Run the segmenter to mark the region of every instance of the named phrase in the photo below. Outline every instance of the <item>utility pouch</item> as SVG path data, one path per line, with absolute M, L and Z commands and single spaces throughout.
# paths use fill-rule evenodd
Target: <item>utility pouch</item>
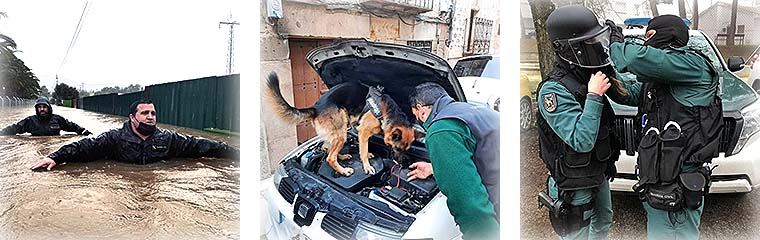
M 658 180 L 665 182 L 672 182 L 681 172 L 681 159 L 683 150 L 686 144 L 686 137 L 684 136 L 678 123 L 670 120 L 664 127 L 662 132 L 659 137 L 662 143 L 658 171 L 659 171 Z
M 639 146 L 637 150 L 638 154 L 637 163 L 639 182 L 639 184 L 657 183 L 657 175 L 658 171 L 657 164 L 659 152 L 658 146 L 660 141 L 658 137 L 659 131 L 655 128 L 650 128 L 641 139 Z
M 683 193 L 680 185 L 677 181 L 672 183 L 663 185 L 659 184 L 654 184 L 649 186 L 646 190 L 644 196 L 645 199 L 650 206 L 654 208 L 666 211 L 680 211 L 683 207 Z
M 562 237 L 566 236 L 570 233 L 575 232 L 589 225 L 591 218 L 584 218 L 584 212 L 590 210 L 592 207 L 593 201 L 583 205 L 577 206 L 573 206 L 568 203 L 563 204 L 563 210 L 559 216 L 554 216 L 556 215 L 550 213 L 550 221 L 554 230 L 558 235 Z
M 709 176 L 705 176 L 702 172 L 698 171 L 693 173 L 683 173 L 679 175 L 680 183 L 683 188 L 684 202 L 685 207 L 689 209 L 697 209 L 702 205 L 703 197 L 706 193 L 705 188 L 707 184 Z

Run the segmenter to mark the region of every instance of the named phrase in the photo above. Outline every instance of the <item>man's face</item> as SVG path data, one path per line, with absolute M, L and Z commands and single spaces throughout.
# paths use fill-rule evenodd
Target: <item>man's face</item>
M 49 113 L 48 107 L 42 104 L 40 104 L 35 106 L 37 113 L 42 116 L 46 116 L 50 114 Z
M 150 125 L 156 125 L 156 113 L 155 108 L 153 104 L 139 104 L 137 107 L 137 111 L 133 116 L 134 120 L 138 121 L 136 122 L 132 121 L 134 122 L 132 124 L 136 127 L 140 122 L 143 123 Z
M 412 113 L 415 115 L 416 119 L 424 123 L 427 119 L 431 110 L 430 106 L 429 105 L 415 104 L 415 105 L 412 109 Z

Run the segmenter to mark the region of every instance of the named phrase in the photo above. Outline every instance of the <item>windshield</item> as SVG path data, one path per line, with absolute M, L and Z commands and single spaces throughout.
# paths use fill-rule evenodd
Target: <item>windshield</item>
M 454 68 L 455 75 L 458 77 L 484 77 L 496 79 L 499 79 L 500 74 L 499 71 L 499 57 L 494 57 L 490 59 L 488 58 L 478 58 L 468 59 L 462 60 L 457 62 Z

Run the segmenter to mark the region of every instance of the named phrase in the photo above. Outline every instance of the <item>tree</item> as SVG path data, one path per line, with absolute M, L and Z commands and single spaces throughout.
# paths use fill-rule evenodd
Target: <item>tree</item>
M 692 23 L 693 29 L 698 30 L 699 28 L 699 13 L 698 0 L 693 0 L 693 10 Z
M 648 4 L 649 4 L 652 15 L 652 17 L 656 17 L 660 15 L 659 14 L 657 7 L 657 1 L 655 0 L 648 0 Z
M 143 91 L 144 88 L 141 85 L 137 84 L 130 84 L 130 85 L 124 88 L 118 87 L 120 86 L 109 87 L 105 87 L 100 90 L 93 92 L 92 95 L 99 95 L 115 93 L 129 93 Z
M 678 0 L 679 17 L 682 18 L 686 18 L 686 8 L 684 0 Z M 694 1 L 699 1 L 697 0 L 696 0 Z
M 726 40 L 726 45 L 731 46 L 733 46 L 735 41 L 736 24 L 737 12 L 738 4 L 738 0 L 733 0 L 731 12 L 731 15 L 730 24 L 727 30 L 728 34 Z
M 67 100 L 76 99 L 79 97 L 79 93 L 75 88 L 68 85 L 64 83 L 57 84 L 52 95 L 53 98 Z
M 85 89 L 80 89 L 78 90 L 80 94 L 78 95 L 81 97 L 86 97 L 91 96 L 93 95 L 93 91 L 89 91 Z
M 609 10 L 611 10 L 611 6 L 609 0 L 585 0 L 583 4 L 583 5 L 591 10 L 600 18 L 603 19 L 607 19 L 612 16 L 607 16 L 608 9 Z
M 4 86 L 0 94 L 4 95 L 13 96 L 30 99 L 38 96 L 39 90 L 39 80 L 31 70 L 26 66 L 24 62 L 16 57 L 14 53 L 16 51 L 14 42 L 7 36 L 0 34 L 0 62 L 0 86 Z
M 542 78 L 548 75 L 554 64 L 554 51 L 549 39 L 546 24 L 547 19 L 550 13 L 554 11 L 555 5 L 549 0 L 529 0 L 529 3 L 533 18 L 534 25 L 536 33 L 537 46 L 539 58 L 539 67 Z
M 138 84 L 130 84 L 130 85 L 124 88 L 123 88 L 121 93 L 129 93 L 143 91 L 143 87 Z
M 31 70 L 25 64 L 25 63 L 14 55 L 18 51 L 16 42 L 8 36 L 0 34 L 0 87 L 0 95 L 12 96 L 30 99 L 37 97 L 40 89 L 39 84 L 39 80 Z M 9 17 L 5 12 L 0 12 L 0 19 Z
M 49 91 L 46 86 L 43 85 L 40 89 L 40 93 L 39 96 L 49 97 L 48 98 L 51 96 Z

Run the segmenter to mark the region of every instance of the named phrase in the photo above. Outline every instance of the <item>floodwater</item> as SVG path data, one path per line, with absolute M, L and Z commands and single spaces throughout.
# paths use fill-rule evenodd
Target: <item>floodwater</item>
M 51 171 L 36 172 L 29 170 L 33 163 L 66 144 L 84 138 L 84 136 L 69 135 L 52 137 L 0 136 L 0 239 L 235 239 L 239 238 L 239 160 L 207 158 L 197 159 L 176 159 L 149 165 L 131 165 L 108 160 L 101 160 L 84 163 L 72 163 L 57 166 Z M 53 112 L 88 129 L 96 135 L 114 128 L 120 128 L 127 118 L 90 112 L 77 109 L 54 106 Z M 0 109 L 0 127 L 7 126 L 35 113 L 32 106 Z M 160 128 L 167 128 L 186 134 L 222 141 L 239 148 L 239 138 L 184 128 L 171 127 L 159 124 Z M 160 121 L 160 108 L 157 116 Z

